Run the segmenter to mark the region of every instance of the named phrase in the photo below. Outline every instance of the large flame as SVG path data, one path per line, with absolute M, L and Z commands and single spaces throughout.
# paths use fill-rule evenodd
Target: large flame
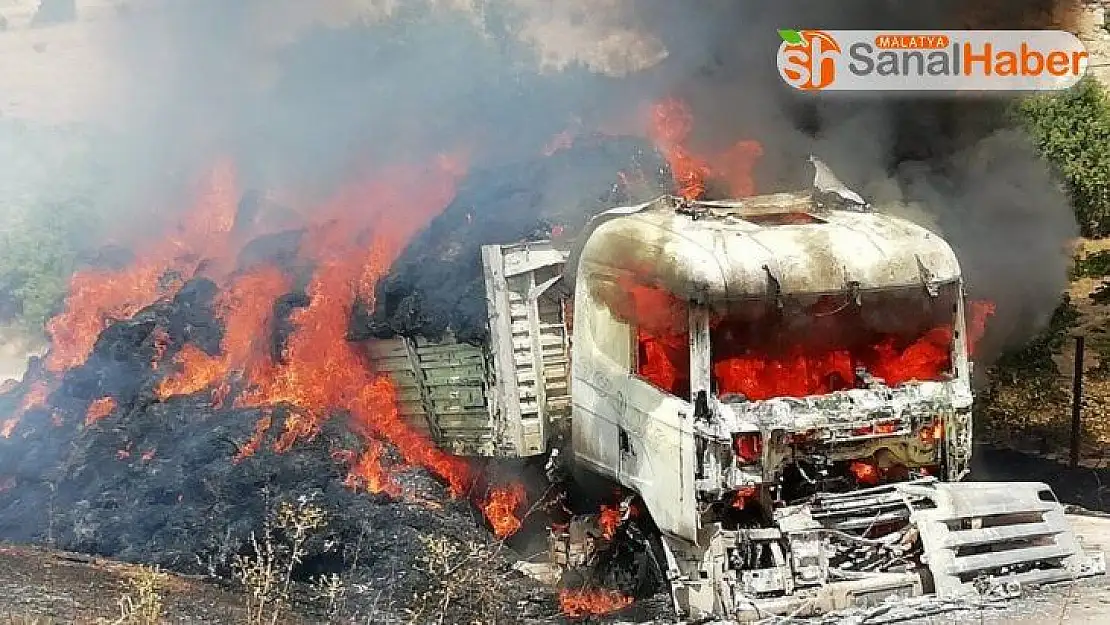
M 292 288 L 292 280 L 275 266 L 265 266 L 234 278 L 216 302 L 217 314 L 225 326 L 219 356 L 211 356 L 190 343 L 177 356 L 178 372 L 163 379 L 157 389 L 158 396 L 163 399 L 176 395 L 189 395 L 213 387 L 217 405 L 228 393 L 232 373 L 245 371 L 254 358 L 265 357 L 269 351 L 269 327 L 272 322 L 274 301 Z
M 64 311 L 48 323 L 52 344 L 46 363 L 54 381 L 39 381 L 25 397 L 23 408 L 0 428 L 0 434 L 11 435 L 23 411 L 42 405 L 61 372 L 86 362 L 100 334 L 113 320 L 127 318 L 160 299 L 172 297 L 189 278 L 205 274 L 221 287 L 214 308 L 224 330 L 218 353 L 210 354 L 191 342 L 183 345 L 168 368 L 161 361 L 172 339 L 164 328 L 154 330 L 154 369 L 168 369 L 155 390 L 160 399 L 209 391 L 215 406 L 229 400 L 239 407 L 258 407 L 265 411 L 250 439 L 242 441 L 234 459 L 237 463 L 257 453 L 275 423 L 283 423 L 272 449 L 279 453 L 317 434 L 325 420 L 341 413 L 349 416 L 354 430 L 365 436 L 363 451 L 345 459 L 349 467 L 348 486 L 396 496 L 405 491 L 395 479 L 395 471 L 406 466 L 424 467 L 445 481 L 454 497 L 462 495 L 473 481 L 473 470 L 466 460 L 447 454 L 400 416 L 393 381 L 371 370 L 358 345 L 347 340 L 347 327 L 357 299 L 372 302 L 375 285 L 411 238 L 453 199 L 457 182 L 466 170 L 463 157 L 443 156 L 427 167 L 387 167 L 342 188 L 326 203 L 303 208 L 309 228 L 298 253 L 298 263 L 313 270 L 306 289 L 309 305 L 291 314 L 292 330 L 277 361 L 273 357 L 274 302 L 293 288 L 293 277 L 280 267 L 266 265 L 235 274 L 235 260 L 242 243 L 261 232 L 235 232 L 235 220 L 239 194 L 232 165 L 221 160 L 201 185 L 196 204 L 175 232 L 139 250 L 133 263 L 121 270 L 85 270 L 73 276 Z M 520 525 L 513 515 L 524 499 L 522 487 L 492 488 L 491 503 L 511 498 L 517 502 L 491 521 L 499 535 L 509 535 Z M 115 399 L 104 397 L 90 404 L 85 423 L 92 425 L 115 409 Z M 389 465 L 382 440 L 392 444 L 401 460 Z M 273 417 L 279 408 L 286 417 L 280 422 Z M 497 504 L 482 506 L 497 511 Z
M 265 407 L 284 405 L 295 408 L 277 442 L 279 452 L 317 433 L 324 419 L 338 409 L 349 412 L 356 428 L 367 436 L 388 440 L 397 448 L 406 463 L 425 467 L 449 483 L 452 493 L 459 496 L 471 482 L 470 468 L 463 460 L 445 453 L 400 417 L 392 381 L 372 372 L 356 345 L 345 339 L 355 299 L 373 297 L 373 285 L 385 274 L 408 240 L 451 200 L 462 169 L 454 160 L 445 159 L 429 170 L 398 168 L 344 190 L 316 213 L 330 220 L 315 227 L 301 247 L 300 255 L 317 268 L 307 290 L 311 304 L 292 315 L 296 329 L 286 343 L 281 363 L 265 361 L 247 371 L 248 388 L 237 400 L 235 405 Z M 394 490 L 373 467 L 381 452 L 371 446 L 351 469 L 362 473 L 362 485 L 381 491 Z M 369 216 L 370 238 L 362 241 L 360 228 L 354 228 L 344 217 L 350 215 Z
M 51 340 L 51 348 L 46 360 L 47 369 L 56 373 L 78 366 L 88 358 L 100 333 L 114 320 L 128 318 L 163 297 L 172 296 L 181 285 L 185 277 L 195 275 L 206 260 L 230 261 L 229 247 L 239 198 L 234 166 L 230 161 L 221 160 L 202 181 L 199 187 L 197 201 L 177 230 L 138 251 L 135 262 L 120 271 L 92 269 L 79 271 L 72 277 L 63 312 L 48 321 L 47 332 Z
M 688 144 L 694 125 L 693 117 L 687 103 L 675 98 L 668 98 L 655 103 L 651 107 L 648 125 L 648 134 L 669 163 L 680 195 L 688 199 L 700 199 L 706 193 L 708 180 L 715 179 L 726 185 L 730 196 L 736 198 L 754 194 L 755 186 L 752 169 L 763 152 L 762 147 L 757 141 L 741 140 L 722 153 L 707 156 L 695 154 Z
M 200 183 L 194 204 L 179 227 L 137 250 L 133 263 L 120 270 L 84 269 L 73 276 L 63 311 L 47 323 L 52 346 L 44 364 L 50 376 L 34 383 L 16 414 L 0 424 L 0 435 L 10 436 L 27 410 L 43 406 L 64 372 L 87 361 L 103 329 L 162 299 L 173 297 L 187 280 L 203 274 L 220 287 L 214 306 L 224 332 L 217 353 L 208 353 L 192 342 L 180 347 L 171 363 L 163 360 L 174 339 L 165 327 L 154 329 L 152 367 L 163 375 L 155 391 L 160 400 L 207 391 L 216 406 L 229 402 L 238 407 L 260 408 L 263 413 L 249 439 L 240 442 L 236 463 L 255 455 L 273 435 L 272 451 L 280 453 L 318 434 L 327 419 L 343 415 L 364 438 L 361 451 L 336 456 L 348 466 L 348 486 L 399 497 L 405 493 L 396 471 L 407 466 L 424 467 L 444 481 L 454 496 L 461 496 L 475 481 L 474 469 L 466 460 L 447 454 L 400 416 L 394 382 L 372 370 L 360 346 L 346 339 L 352 310 L 358 301 L 373 305 L 374 288 L 413 236 L 454 198 L 456 185 L 466 170 L 463 156 L 443 156 L 430 165 L 379 168 L 341 188 L 327 202 L 298 206 L 307 231 L 297 252 L 297 268 L 311 271 L 305 290 L 308 304 L 290 314 L 293 331 L 274 354 L 275 301 L 295 287 L 293 273 L 271 264 L 235 271 L 241 245 L 262 233 L 235 224 L 240 193 L 233 162 L 220 159 Z M 699 156 L 689 146 L 694 125 L 689 106 L 670 98 L 652 105 L 648 134 L 671 165 L 680 194 L 691 199 L 704 196 L 710 183 L 724 185 L 734 198 L 754 194 L 753 166 L 763 151 L 758 143 L 744 140 L 719 153 Z M 641 309 L 652 311 L 656 323 L 640 324 L 641 373 L 664 388 L 677 389 L 689 382 L 689 366 L 681 361 L 689 340 L 672 307 L 655 293 L 632 291 Z M 843 355 L 827 354 L 784 361 L 726 362 L 724 377 L 751 398 L 810 391 L 818 374 L 847 369 Z M 876 343 L 880 375 L 921 377 L 936 367 L 936 349 L 952 337 L 939 328 L 924 344 L 905 347 Z M 526 496 L 521 484 L 492 486 L 481 506 L 497 536 L 506 537 L 519 530 Z M 567 613 L 595 614 L 619 608 L 631 599 L 604 592 L 568 593 L 563 598 Z M 116 408 L 116 399 L 103 397 L 90 403 L 85 423 L 93 425 Z M 574 140 L 571 131 L 558 135 L 544 153 L 565 148 Z M 613 514 L 607 510 L 603 520 L 615 530 Z M 969 340 L 982 328 L 970 325 Z

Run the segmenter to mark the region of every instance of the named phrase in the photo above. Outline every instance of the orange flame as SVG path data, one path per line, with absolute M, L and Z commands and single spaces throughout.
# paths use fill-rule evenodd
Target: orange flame
M 565 615 L 576 618 L 588 616 L 600 616 L 621 610 L 633 604 L 633 598 L 614 590 L 602 589 L 584 589 L 578 590 L 564 589 L 559 592 L 559 601 L 561 610 Z
M 31 385 L 16 411 L 7 419 L 0 423 L 0 436 L 10 438 L 25 414 L 31 410 L 45 407 L 49 395 L 52 389 L 49 383 L 44 380 L 36 380 Z
M 357 297 L 371 298 L 374 286 L 411 237 L 454 197 L 455 183 L 463 171 L 456 161 L 444 158 L 430 171 L 400 167 L 348 188 L 315 213 L 333 219 L 312 231 L 299 252 L 303 259 L 315 261 L 316 272 L 306 290 L 311 303 L 291 316 L 296 329 L 287 341 L 282 363 L 260 362 L 246 371 L 249 387 L 235 402 L 240 407 L 263 407 L 283 404 L 295 407 L 277 444 L 278 451 L 316 434 L 325 419 L 338 409 L 350 412 L 355 428 L 366 436 L 385 439 L 395 445 L 406 463 L 425 467 L 449 483 L 452 494 L 460 496 L 470 482 L 470 466 L 462 459 L 448 455 L 400 417 L 394 387 L 389 379 L 371 373 L 356 346 L 345 339 L 350 315 Z M 353 468 L 366 483 L 379 485 L 379 474 L 369 466 L 380 458 L 371 451 Z M 370 214 L 372 239 L 367 243 L 358 238 L 362 231 L 337 217 Z
M 139 253 L 140 261 L 120 271 L 90 270 L 79 271 L 72 277 L 63 312 L 47 322 L 47 332 L 51 339 L 51 348 L 45 363 L 48 371 L 61 372 L 82 364 L 89 356 L 101 331 L 114 319 L 128 318 L 143 308 L 176 291 L 186 279 L 196 274 L 205 258 L 228 258 L 226 251 L 234 222 L 238 200 L 234 168 L 230 161 L 224 160 L 217 164 L 202 183 L 197 204 L 188 214 L 179 230 Z
M 496 536 L 500 538 L 506 538 L 516 533 L 522 527 L 522 520 L 516 515 L 526 501 L 526 494 L 524 486 L 519 483 L 513 483 L 506 487 L 492 489 L 487 501 L 483 508 L 483 512 L 493 528 Z
M 731 197 L 745 197 L 755 193 L 753 170 L 755 163 L 763 153 L 762 145 L 754 141 L 739 141 L 723 153 L 706 157 L 695 154 L 687 145 L 694 123 L 689 107 L 681 100 L 670 98 L 657 102 L 651 107 L 648 134 L 670 165 L 680 195 L 692 200 L 701 198 L 705 194 L 707 179 L 716 178 L 726 184 Z
M 233 463 L 238 464 L 248 457 L 253 456 L 261 446 L 263 439 L 270 428 L 272 424 L 272 417 L 268 414 L 256 422 L 254 432 L 251 438 L 241 447 L 239 451 L 233 458 Z
M 116 407 L 116 402 L 114 398 L 110 397 L 103 397 L 92 402 L 87 410 L 85 422 L 86 426 L 90 426 L 111 414 Z
M 351 489 L 362 489 L 372 493 L 384 493 L 395 497 L 400 495 L 402 490 L 385 469 L 382 463 L 382 457 L 384 453 L 383 445 L 379 441 L 371 439 L 367 441 L 367 447 L 352 466 L 345 483 Z
M 244 370 L 253 358 L 265 358 L 268 354 L 269 329 L 273 315 L 273 302 L 292 288 L 291 280 L 275 267 L 266 266 L 237 277 L 216 301 L 217 315 L 225 326 L 220 356 L 213 357 L 191 344 L 185 346 L 177 356 L 178 372 L 160 382 L 156 394 L 163 400 L 175 395 L 189 395 L 219 384 L 226 384 L 232 372 Z M 217 396 L 226 395 L 226 389 L 217 389 Z
M 602 505 L 598 521 L 600 527 L 602 531 L 603 537 L 607 540 L 613 539 L 620 524 L 621 518 L 619 507 L 613 506 Z

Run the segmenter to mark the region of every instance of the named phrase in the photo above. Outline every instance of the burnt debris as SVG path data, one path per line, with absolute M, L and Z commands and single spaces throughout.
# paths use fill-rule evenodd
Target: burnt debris
M 612 207 L 645 201 L 669 191 L 672 183 L 668 165 L 649 143 L 635 138 L 594 136 L 577 139 L 573 145 L 548 156 L 539 155 L 533 160 L 473 173 L 462 184 L 453 202 L 411 243 L 393 265 L 389 275 L 376 286 L 375 306 L 356 306 L 351 335 L 353 339 L 423 336 L 437 341 L 450 331 L 457 340 L 478 343 L 486 338 L 486 311 L 480 249 L 482 245 L 549 239 L 569 239 L 581 229 L 591 217 Z

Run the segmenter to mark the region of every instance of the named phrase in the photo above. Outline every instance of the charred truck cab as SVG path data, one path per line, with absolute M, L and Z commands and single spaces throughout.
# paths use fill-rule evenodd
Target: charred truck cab
M 792 505 L 822 493 L 868 493 L 892 483 L 957 482 L 969 469 L 972 427 L 968 328 L 959 263 L 950 246 L 936 234 L 905 220 L 876 212 L 818 211 L 807 194 L 777 194 L 737 201 L 693 204 L 674 198 L 603 214 L 592 223 L 575 263 L 572 387 L 572 451 L 575 465 L 610 478 L 639 497 L 660 531 L 677 609 L 692 616 L 736 614 L 806 587 L 825 586 L 836 549 L 811 530 L 829 529 L 866 544 L 875 539 L 865 530 L 908 519 L 911 510 L 877 509 L 865 498 L 856 520 L 844 515 L 851 504 L 837 504 L 838 527 L 823 525 L 811 505 L 788 518 Z M 919 594 L 921 579 L 913 575 L 895 579 L 887 593 Z
M 490 340 L 482 345 L 418 338 L 382 339 L 367 345 L 376 370 L 391 373 L 398 390 L 401 413 L 445 449 L 460 455 L 545 461 L 623 490 L 621 505 L 550 530 L 552 561 L 570 571 L 603 562 L 615 524 L 651 544 L 634 541 L 666 577 L 678 612 L 693 617 L 747 617 L 775 613 L 804 614 L 932 591 L 945 598 L 1105 572 L 1105 563 L 1081 551 L 1050 489 L 1039 483 L 982 484 L 959 482 L 968 470 L 972 436 L 971 347 L 982 324 L 969 319 L 958 260 L 943 238 L 906 220 L 870 210 L 830 210 L 807 192 L 768 195 L 727 202 L 689 202 L 671 196 L 598 214 L 570 244 L 540 241 L 481 247 Z
M 896 217 L 876 213 L 836 212 L 812 213 L 808 195 L 780 194 L 727 203 L 702 203 L 688 208 L 650 205 L 609 220 L 602 216 L 586 241 L 577 264 L 573 375 L 573 449 L 576 461 L 614 479 L 641 495 L 661 529 L 694 542 L 701 527 L 742 510 L 766 518 L 776 502 L 794 500 L 818 491 L 842 490 L 929 475 L 955 481 L 966 471 L 970 454 L 971 403 L 969 348 L 958 260 L 946 242 L 926 229 Z

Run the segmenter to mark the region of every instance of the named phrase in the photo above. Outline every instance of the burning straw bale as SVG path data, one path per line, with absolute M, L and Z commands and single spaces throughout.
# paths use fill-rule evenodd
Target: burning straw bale
M 454 201 L 406 249 L 377 287 L 374 309 L 357 309 L 352 329 L 352 337 L 422 336 L 437 339 L 450 329 L 459 340 L 479 342 L 485 338 L 486 315 L 480 251 L 482 245 L 572 237 L 592 216 L 615 206 L 647 200 L 669 190 L 669 167 L 649 143 L 633 138 L 589 137 L 546 157 L 472 174 L 461 186 Z

